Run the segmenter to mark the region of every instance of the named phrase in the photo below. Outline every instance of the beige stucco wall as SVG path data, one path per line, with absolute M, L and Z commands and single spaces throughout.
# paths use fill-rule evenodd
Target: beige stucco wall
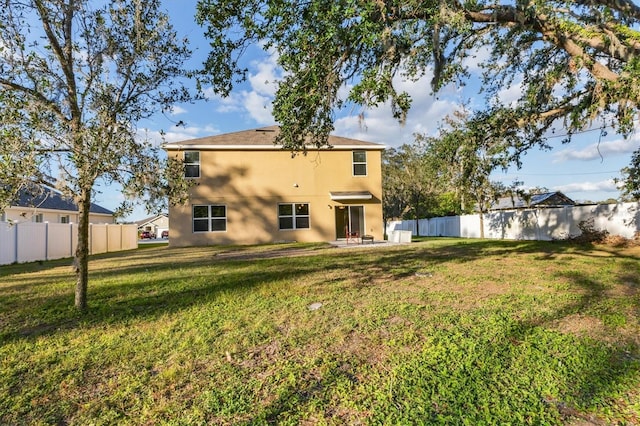
M 5 209 L 5 215 L 6 221 L 19 222 L 32 222 L 34 214 L 43 214 L 43 222 L 56 223 L 61 223 L 61 216 L 69 216 L 69 221 L 72 223 L 78 223 L 78 214 L 74 212 L 57 210 L 35 208 L 19 207 L 13 206 Z M 112 215 L 98 214 L 89 214 L 90 223 L 100 224 L 107 223 L 114 223 L 114 219 Z
M 185 205 L 170 207 L 169 215 L 171 219 L 170 242 L 171 246 L 184 246 L 218 244 L 247 244 L 284 241 L 314 242 L 335 240 L 337 235 L 335 209 L 348 204 L 364 206 L 365 233 L 373 235 L 375 239 L 383 239 L 381 192 L 381 150 L 367 150 L 367 176 L 352 176 L 352 150 L 333 149 L 309 152 L 292 157 L 290 152 L 278 150 L 200 151 L 201 177 L 196 179 L 197 185 L 191 189 L 189 202 Z M 192 205 L 224 204 L 227 208 L 227 226 L 225 232 L 192 233 Z M 278 230 L 278 203 L 310 203 L 310 229 L 292 230 Z M 370 191 L 374 197 L 370 200 L 356 200 L 348 202 L 333 201 L 330 197 L 331 191 Z M 169 150 L 169 155 L 182 157 L 182 153 Z

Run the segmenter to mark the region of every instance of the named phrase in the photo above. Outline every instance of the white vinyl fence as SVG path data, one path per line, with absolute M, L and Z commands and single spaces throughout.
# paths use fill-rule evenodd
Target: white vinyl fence
M 14 224 L 0 221 L 0 265 L 7 264 L 56 259 L 74 256 L 77 245 L 78 224 L 42 223 L 22 222 Z M 90 224 L 89 235 L 89 246 L 90 254 L 95 254 L 134 249 L 138 247 L 137 225 L 100 224 Z
M 577 225 L 581 222 L 592 219 L 595 230 L 607 230 L 610 235 L 617 235 L 632 239 L 636 233 L 640 231 L 640 202 L 628 203 L 579 206 L 570 206 L 559 208 L 541 208 L 501 211 L 484 214 L 484 237 L 492 239 L 541 240 L 563 239 L 572 236 L 578 236 L 581 232 Z M 398 221 L 392 221 L 387 224 L 387 235 L 392 235 L 394 231 L 411 231 L 413 235 L 427 236 L 443 236 L 473 238 L 481 238 L 480 225 L 480 214 L 468 215 L 427 219 Z

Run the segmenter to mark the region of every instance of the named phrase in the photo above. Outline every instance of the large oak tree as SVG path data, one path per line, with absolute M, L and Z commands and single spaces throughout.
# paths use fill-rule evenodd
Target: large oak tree
M 74 200 L 79 210 L 78 241 L 74 264 L 77 275 L 75 306 L 81 310 L 87 307 L 89 236 L 89 211 L 97 183 L 121 185 L 126 195 L 142 194 L 151 203 L 173 195 L 165 177 L 167 170 L 176 170 L 177 164 L 171 162 L 168 169 L 158 158 L 158 149 L 136 130 L 138 121 L 190 98 L 189 92 L 175 80 L 184 74 L 183 62 L 191 56 L 185 41 L 178 38 L 158 0 L 117 0 L 106 2 L 79 0 L 2 0 L 0 4 L 0 209 L 7 206 L 21 190 L 35 191 L 41 183 L 54 184 L 65 195 Z
M 335 110 L 347 100 L 370 107 L 390 100 L 394 116 L 403 120 L 411 106 L 411 94 L 397 91 L 393 81 L 397 75 L 417 80 L 428 72 L 433 72 L 432 87 L 436 91 L 451 82 L 464 83 L 469 75 L 468 65 L 479 60 L 474 56 L 487 51 L 489 57 L 480 64 L 483 70 L 483 89 L 488 99 L 486 105 L 496 132 L 509 128 L 519 130 L 520 139 L 513 158 L 533 146 L 545 144 L 544 134 L 554 126 L 570 135 L 586 126 L 612 126 L 622 134 L 629 134 L 633 128 L 640 100 L 640 60 L 639 7 L 630 0 L 522 0 L 499 2 L 484 0 L 199 0 L 197 19 L 206 26 L 212 49 L 205 66 L 216 89 L 224 95 L 230 91 L 237 80 L 245 78 L 247 70 L 242 67 L 241 55 L 250 44 L 258 42 L 277 51 L 280 64 L 286 72 L 274 100 L 274 117 L 282 125 L 281 142 L 292 148 L 303 148 L 306 134 L 312 134 L 312 143 L 323 144 L 332 130 Z M 515 104 L 498 105 L 498 92 L 515 84 L 521 85 L 521 96 Z M 338 90 L 346 84 L 352 84 L 348 99 L 341 99 Z

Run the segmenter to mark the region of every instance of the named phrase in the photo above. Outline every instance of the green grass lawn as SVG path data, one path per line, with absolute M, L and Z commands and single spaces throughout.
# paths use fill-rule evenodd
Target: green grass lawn
M 411 245 L 341 249 L 314 243 L 248 247 L 150 248 L 93 257 L 90 264 L 89 311 L 82 315 L 73 310 L 74 278 L 68 260 L 0 267 L 0 424 L 292 424 L 473 424 L 571 424 L 575 425 L 640 424 L 640 249 L 544 242 L 428 239 Z

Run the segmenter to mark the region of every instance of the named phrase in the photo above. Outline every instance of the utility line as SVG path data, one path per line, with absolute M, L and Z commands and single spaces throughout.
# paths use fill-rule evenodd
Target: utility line
M 601 132 L 601 137 L 604 130 L 606 132 L 605 128 L 606 129 L 612 129 L 615 127 L 611 125 L 605 125 L 603 126 L 594 128 L 580 131 L 576 131 L 572 133 L 571 132 L 571 136 L 588 133 L 591 132 L 597 132 L 595 131 Z M 570 134 L 566 133 L 564 134 L 553 134 L 549 136 L 546 136 L 547 139 L 556 138 L 566 137 Z M 634 129 L 633 133 L 634 133 L 638 130 Z M 636 125 L 639 123 L 635 121 Z
M 507 176 L 565 176 L 586 175 L 591 175 L 604 174 L 617 173 L 621 172 L 618 169 L 613 171 L 592 172 L 560 173 L 514 173 L 504 174 Z

